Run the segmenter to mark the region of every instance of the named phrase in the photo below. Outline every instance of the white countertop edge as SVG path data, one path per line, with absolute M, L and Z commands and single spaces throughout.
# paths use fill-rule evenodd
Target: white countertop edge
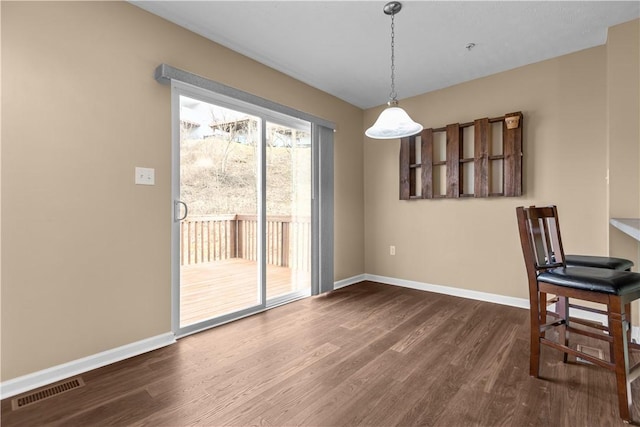
M 610 218 L 610 224 L 615 227 L 639 241 L 640 241 L 640 218 Z

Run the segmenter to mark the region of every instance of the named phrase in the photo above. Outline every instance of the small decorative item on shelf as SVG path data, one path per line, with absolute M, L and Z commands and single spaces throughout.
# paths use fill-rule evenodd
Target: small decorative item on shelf
M 515 129 L 519 127 L 520 116 L 519 115 L 515 115 L 513 116 L 509 116 L 505 117 L 505 121 L 507 129 Z

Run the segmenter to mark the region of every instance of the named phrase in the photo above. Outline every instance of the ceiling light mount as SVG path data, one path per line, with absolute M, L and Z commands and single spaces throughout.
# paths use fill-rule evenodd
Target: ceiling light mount
M 388 15 L 394 15 L 401 11 L 402 7 L 401 3 L 397 1 L 392 1 L 390 2 L 386 3 L 383 9 L 384 13 Z
M 394 17 L 402 8 L 402 4 L 397 1 L 393 1 L 386 4 L 383 8 L 384 13 L 391 16 L 391 90 L 389 96 L 388 106 L 380 115 L 372 127 L 366 130 L 365 135 L 371 138 L 378 139 L 396 139 L 414 135 L 418 133 L 423 129 L 422 125 L 414 122 L 404 110 L 398 106 L 397 94 L 395 88 L 395 24 Z

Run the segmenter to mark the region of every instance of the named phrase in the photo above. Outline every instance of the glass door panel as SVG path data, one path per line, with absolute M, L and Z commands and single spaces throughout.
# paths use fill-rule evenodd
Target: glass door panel
M 258 230 L 258 155 L 261 138 L 260 118 L 182 95 L 180 99 L 180 139 L 179 143 L 180 173 L 179 199 L 187 206 L 186 216 L 180 223 L 180 251 L 179 255 L 180 275 L 180 328 L 227 316 L 262 304 L 258 254 L 259 241 Z
M 311 138 L 310 127 L 302 125 L 295 128 L 266 121 L 266 223 L 265 227 L 266 251 L 266 297 L 269 302 L 278 302 L 310 293 L 311 277 Z

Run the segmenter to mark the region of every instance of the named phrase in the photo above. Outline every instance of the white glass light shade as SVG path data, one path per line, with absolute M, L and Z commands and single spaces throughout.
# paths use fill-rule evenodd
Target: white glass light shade
M 378 139 L 396 139 L 414 135 L 422 131 L 423 126 L 413 121 L 409 116 L 402 108 L 394 106 L 390 106 L 382 112 L 372 127 L 366 130 L 365 135 L 371 138 Z

